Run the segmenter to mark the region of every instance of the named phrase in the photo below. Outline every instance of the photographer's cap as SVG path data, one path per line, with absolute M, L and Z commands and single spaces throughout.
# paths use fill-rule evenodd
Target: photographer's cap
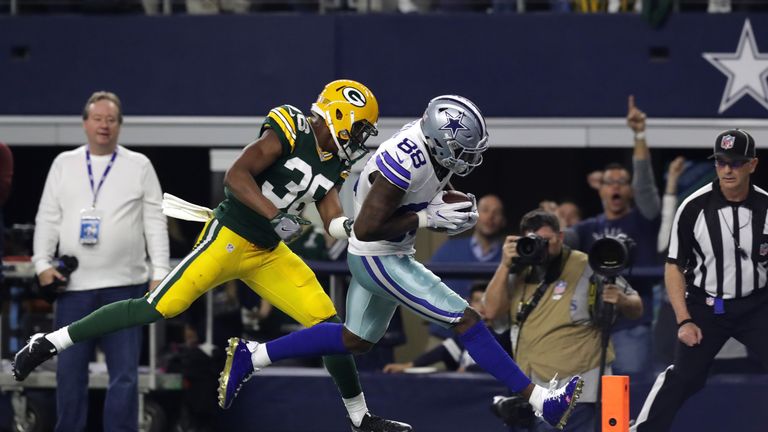
M 714 146 L 714 150 L 713 155 L 709 158 L 722 157 L 732 160 L 748 160 L 756 157 L 755 141 L 753 137 L 745 131 L 740 129 L 730 129 L 719 134 L 716 139 Z

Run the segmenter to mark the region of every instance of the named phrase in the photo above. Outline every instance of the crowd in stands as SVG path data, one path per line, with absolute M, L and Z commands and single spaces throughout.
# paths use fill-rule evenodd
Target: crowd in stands
M 704 11 L 712 13 L 767 11 L 768 3 L 761 0 L 544 0 L 329 0 L 103 0 L 41 0 L 31 1 L 9 0 L 0 3 L 0 8 L 4 3 L 12 6 L 4 9 L 23 14 L 48 13 L 75 13 L 98 14 L 123 13 L 145 13 L 149 15 L 177 13 L 202 14 L 239 14 L 268 12 L 335 13 L 353 12 L 368 13 L 445 13 L 458 12 L 481 13 L 517 13 L 537 11 L 588 13 L 641 13 L 654 21 L 673 12 Z

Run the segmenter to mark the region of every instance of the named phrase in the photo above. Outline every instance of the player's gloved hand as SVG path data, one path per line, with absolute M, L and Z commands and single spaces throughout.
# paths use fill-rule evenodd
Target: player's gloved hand
M 448 229 L 446 233 L 450 236 L 456 235 L 474 227 L 479 219 L 479 213 L 477 207 L 477 201 L 475 196 L 470 193 L 466 194 L 471 198 L 472 202 L 472 206 L 468 214 L 468 220 L 464 223 L 460 225 L 455 229 Z
M 465 210 L 471 207 L 473 203 L 469 201 L 453 203 L 445 203 L 442 198 L 444 192 L 440 192 L 432 199 L 426 208 L 417 212 L 419 219 L 419 227 L 425 227 L 435 229 L 455 230 L 468 221 L 471 213 Z
M 285 243 L 289 243 L 297 238 L 302 234 L 302 225 L 311 225 L 311 222 L 298 216 L 282 212 L 278 212 L 278 214 L 270 220 L 273 229 L 277 234 Z

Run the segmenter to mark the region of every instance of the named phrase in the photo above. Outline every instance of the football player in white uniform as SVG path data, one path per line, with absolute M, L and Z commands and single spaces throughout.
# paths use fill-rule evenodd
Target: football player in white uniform
M 430 271 L 413 258 L 416 228 L 443 230 L 452 236 L 473 227 L 478 216 L 475 200 L 450 203 L 443 202 L 443 189 L 452 175 L 465 176 L 482 163 L 482 154 L 488 147 L 488 133 L 484 118 L 474 103 L 460 96 L 444 95 L 431 100 L 422 118 L 409 124 L 379 147 L 366 164 L 355 187 L 355 219 L 348 251 L 348 262 L 353 278 L 347 297 L 347 315 L 345 324 L 322 323 L 264 344 L 231 338 L 227 362 L 251 362 L 252 369 L 227 378 L 239 382 L 247 380 L 254 371 L 284 358 L 366 352 L 382 337 L 397 306 L 403 305 L 429 321 L 454 329 L 476 363 L 514 391 L 521 393 L 544 419 L 555 427 L 562 428 L 571 412 L 584 382 L 577 375 L 559 389 L 548 389 L 534 384 L 522 372 L 489 332 L 477 312 Z

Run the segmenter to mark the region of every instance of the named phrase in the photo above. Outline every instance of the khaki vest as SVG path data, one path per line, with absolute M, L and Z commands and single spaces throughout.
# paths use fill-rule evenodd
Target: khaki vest
M 548 286 L 540 301 L 530 314 L 520 330 L 515 356 L 515 360 L 525 374 L 548 379 L 558 373 L 560 378 L 588 371 L 599 366 L 601 335 L 600 329 L 591 323 L 585 313 L 575 319 L 571 309 L 583 311 L 587 300 L 589 286 L 588 279 L 583 275 L 588 264 L 587 254 L 573 250 L 567 260 L 559 278 Z M 521 300 L 527 301 L 533 296 L 540 283 L 525 283 L 525 277 L 517 277 L 510 295 L 511 322 L 516 325 L 516 316 Z M 609 345 L 607 363 L 613 362 L 614 357 L 613 348 Z

